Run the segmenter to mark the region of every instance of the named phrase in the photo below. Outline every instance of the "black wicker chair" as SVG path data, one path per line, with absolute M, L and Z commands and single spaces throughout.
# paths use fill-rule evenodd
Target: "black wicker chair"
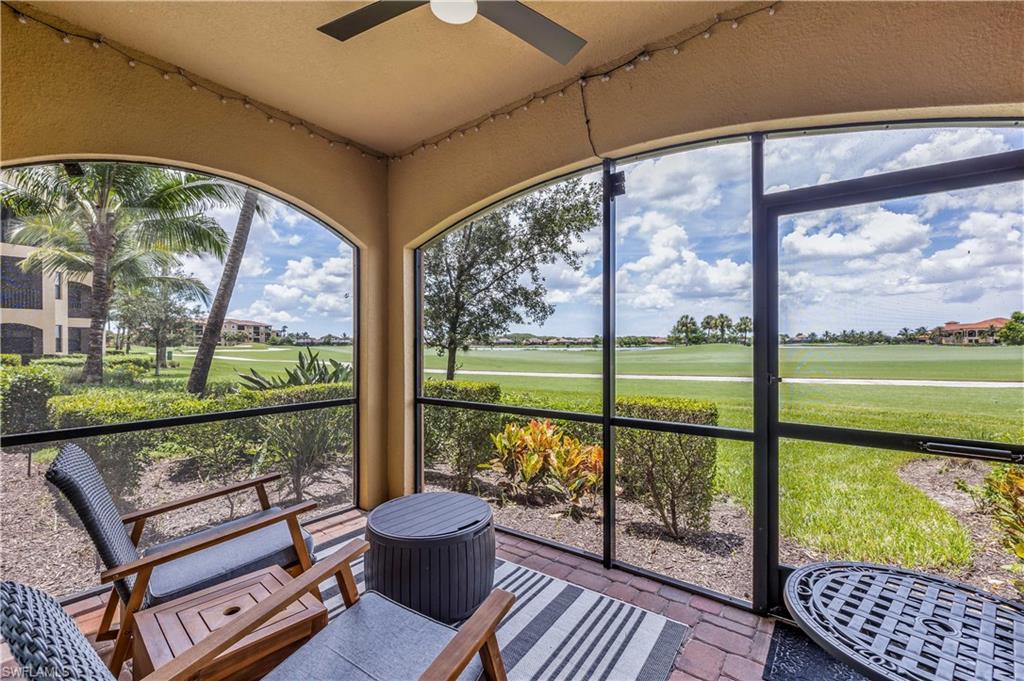
M 273 475 L 238 483 L 152 508 L 122 515 L 118 511 L 100 473 L 87 453 L 74 443 L 64 444 L 45 477 L 64 494 L 83 523 L 107 569 L 101 576 L 102 583 L 114 582 L 114 587 L 100 626 L 98 640 L 117 639 L 109 668 L 116 676 L 129 653 L 134 613 L 143 608 L 169 601 L 236 577 L 273 565 L 280 565 L 295 574 L 312 566 L 313 538 L 299 524 L 297 516 L 316 507 L 315 502 L 306 502 L 284 509 L 270 506 L 264 484 L 280 476 Z M 146 520 L 155 515 L 249 488 L 255 489 L 263 510 L 153 547 L 143 553 L 137 548 Z M 122 605 L 120 626 L 115 629 L 111 625 L 119 599 Z
M 72 619 L 56 601 L 45 593 L 18 583 L 6 581 L 0 583 L 0 631 L 24 677 L 30 679 L 113 681 L 114 677 Z

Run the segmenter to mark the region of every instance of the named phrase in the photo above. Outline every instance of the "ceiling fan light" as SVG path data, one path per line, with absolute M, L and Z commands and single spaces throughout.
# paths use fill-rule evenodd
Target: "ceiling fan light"
M 433 14 L 439 19 L 450 24 L 463 24 L 472 20 L 477 14 L 477 0 L 430 0 L 430 7 Z

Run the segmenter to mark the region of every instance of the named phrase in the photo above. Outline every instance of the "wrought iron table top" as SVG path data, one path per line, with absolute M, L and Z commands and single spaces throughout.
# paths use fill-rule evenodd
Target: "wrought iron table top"
M 832 655 L 846 662 L 869 678 L 885 681 L 966 680 L 1018 681 L 1024 678 L 1024 603 L 1011 601 L 958 582 L 895 567 L 851 562 L 832 562 L 809 565 L 795 570 L 785 584 L 784 597 L 789 610 L 803 631 Z

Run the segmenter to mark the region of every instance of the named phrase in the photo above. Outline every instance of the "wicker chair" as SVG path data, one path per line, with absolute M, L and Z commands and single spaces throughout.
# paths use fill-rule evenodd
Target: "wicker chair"
M 393 681 L 397 679 L 419 679 L 423 681 L 474 681 L 482 676 L 490 681 L 508 681 L 495 632 L 516 599 L 512 594 L 496 588 L 473 615 L 457 630 L 421 615 L 370 591 L 359 597 L 350 563 L 368 550 L 367 542 L 355 539 L 171 661 L 145 678 L 149 681 L 184 681 L 196 678 L 212 660 L 309 591 L 315 590 L 324 579 L 336 578 L 346 607 L 330 623 L 265 677 L 265 681 Z M 29 587 L 11 582 L 1 583 L 0 633 L 9 642 L 14 657 L 27 678 L 113 681 L 113 677 L 67 613 L 49 596 Z
M 10 648 L 13 657 L 25 679 L 113 681 L 114 677 L 72 619 L 56 601 L 45 593 L 15 582 L 3 581 L 0 585 L 0 633 Z
M 306 502 L 283 509 L 271 506 L 264 485 L 280 476 L 273 475 L 242 482 L 141 511 L 120 515 L 97 468 L 86 452 L 73 443 L 64 444 L 45 477 L 64 494 L 83 523 L 107 569 L 101 575 L 101 582 L 115 584 L 97 635 L 98 640 L 116 640 L 109 668 L 116 676 L 129 653 L 135 611 L 172 600 L 244 574 L 276 564 L 296 574 L 312 566 L 313 537 L 299 526 L 297 515 L 316 508 L 315 502 Z M 259 512 L 154 546 L 143 554 L 137 548 L 146 520 L 159 514 L 246 489 L 255 489 L 262 508 Z M 122 604 L 120 626 L 115 628 L 112 624 L 119 600 Z

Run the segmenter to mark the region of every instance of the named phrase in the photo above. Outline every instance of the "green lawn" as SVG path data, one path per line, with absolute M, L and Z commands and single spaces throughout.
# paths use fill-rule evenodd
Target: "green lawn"
M 265 376 L 275 374 L 284 375 L 284 368 L 294 366 L 300 353 L 306 350 L 297 347 L 279 346 L 269 346 L 255 344 L 217 348 L 211 369 L 209 381 L 227 381 L 238 380 L 238 373 L 247 373 L 251 367 Z M 172 349 L 173 360 L 181 365 L 177 369 L 161 369 L 161 376 L 168 378 L 187 378 L 193 364 L 196 347 L 182 347 Z M 321 359 L 331 358 L 347 363 L 352 361 L 352 346 L 313 346 L 311 351 L 319 353 Z M 131 352 L 153 356 L 154 348 L 135 346 Z
M 837 346 L 784 346 L 780 348 L 781 373 L 785 377 L 1020 381 L 1024 380 L 1024 347 L 964 347 L 917 345 L 887 346 Z M 616 356 L 617 374 L 631 374 L 721 376 L 750 376 L 752 372 L 752 349 L 746 346 L 713 344 L 700 346 L 645 349 L 618 349 Z M 457 354 L 460 369 L 547 372 L 601 373 L 601 353 L 599 349 L 583 348 L 503 348 L 499 349 L 474 349 Z M 444 369 L 447 360 L 428 348 L 423 355 L 426 369 Z
M 968 534 L 944 508 L 898 477 L 899 468 L 915 454 L 801 441 L 785 441 L 780 454 L 781 529 L 784 535 L 831 557 L 884 562 L 956 572 L 970 563 L 972 547 Z M 781 416 L 788 421 L 1024 443 L 1024 390 L 1014 389 L 797 384 L 780 385 Z M 1024 381 L 1024 349 L 1009 347 L 966 348 L 926 346 L 828 347 L 782 347 L 781 353 L 783 377 Z M 751 348 L 741 346 L 710 345 L 652 350 L 621 350 L 616 354 L 618 375 L 750 376 Z M 615 384 L 619 395 L 680 396 L 714 401 L 718 405 L 721 425 L 748 428 L 752 425 L 752 383 L 619 379 Z M 520 349 L 474 350 L 459 354 L 460 369 L 560 373 L 600 373 L 600 350 Z M 600 379 L 462 375 L 467 379 L 499 383 L 511 401 L 544 407 L 598 410 L 601 391 Z M 232 380 L 251 367 L 264 374 L 279 373 L 295 362 L 299 348 L 238 347 L 218 348 L 211 374 L 212 380 Z M 719 447 L 718 484 L 722 491 L 750 509 L 752 489 L 751 444 L 722 440 Z M 181 367 L 164 373 L 172 377 L 187 377 L 194 350 L 186 348 L 174 351 Z M 313 348 L 323 356 L 350 362 L 352 347 Z M 445 359 L 428 350 L 424 356 L 427 368 L 443 368 Z

